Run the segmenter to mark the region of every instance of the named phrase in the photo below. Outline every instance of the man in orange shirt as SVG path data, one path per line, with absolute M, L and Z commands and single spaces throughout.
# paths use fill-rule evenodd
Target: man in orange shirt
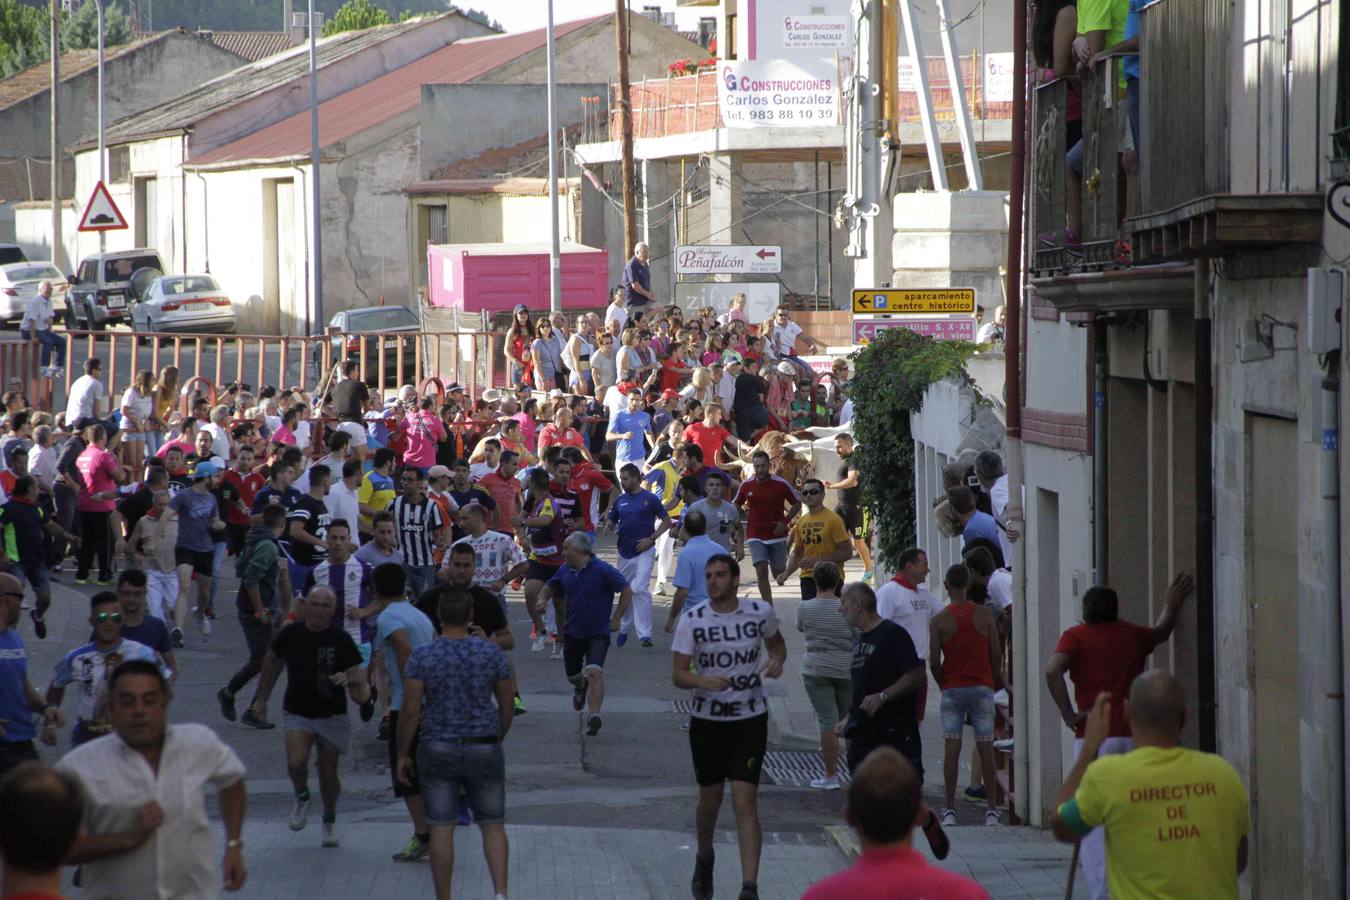
M 520 482 L 516 477 L 519 458 L 515 451 L 502 450 L 497 471 L 489 473 L 478 480 L 477 485 L 491 496 L 496 503 L 496 507 L 489 521 L 489 528 L 510 535 L 516 534 L 515 518 L 519 514 L 522 489 Z

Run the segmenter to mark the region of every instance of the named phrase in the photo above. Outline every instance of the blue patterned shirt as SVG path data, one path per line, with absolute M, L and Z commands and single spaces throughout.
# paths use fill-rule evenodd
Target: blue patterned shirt
M 493 642 L 479 638 L 455 639 L 439 637 L 430 644 L 414 649 L 405 668 L 404 679 L 422 681 L 424 686 L 420 725 L 420 741 L 434 741 L 476 736 L 496 736 L 499 732 L 498 710 L 494 699 L 496 684 L 511 677 L 510 665 L 501 649 Z

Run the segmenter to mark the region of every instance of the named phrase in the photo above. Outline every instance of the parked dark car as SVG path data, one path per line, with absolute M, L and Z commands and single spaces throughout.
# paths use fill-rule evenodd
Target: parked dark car
M 421 331 L 421 324 L 416 313 L 402 305 L 360 308 L 338 312 L 329 320 L 328 327 L 337 329 L 341 334 L 332 338 L 333 359 L 360 358 L 364 346 L 367 380 L 371 381 L 378 369 L 381 343 L 385 353 L 384 376 L 386 380 L 400 383 L 413 383 L 416 377 L 416 332 Z M 398 347 L 403 347 L 403 365 L 401 373 L 398 364 Z

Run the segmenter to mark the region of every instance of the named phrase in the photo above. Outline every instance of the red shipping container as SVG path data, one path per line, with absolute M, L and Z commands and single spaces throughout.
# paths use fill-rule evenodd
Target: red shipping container
M 550 249 L 548 244 L 526 243 L 428 245 L 429 301 L 431 306 L 453 308 L 469 312 L 509 312 L 516 304 L 523 303 L 532 310 L 548 310 L 550 306 Z M 608 256 L 605 250 L 573 243 L 563 243 L 561 249 L 562 304 L 564 308 L 598 308 L 608 304 Z

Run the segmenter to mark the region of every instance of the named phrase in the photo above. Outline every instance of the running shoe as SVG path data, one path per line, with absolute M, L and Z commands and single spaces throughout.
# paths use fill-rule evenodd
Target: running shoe
M 738 896 L 738 900 L 759 900 L 759 894 L 757 884 L 753 882 L 745 882 Z
M 385 714 L 382 718 L 377 728 L 377 739 L 384 741 L 390 740 L 391 725 L 389 715 Z
M 552 646 L 549 658 L 552 660 L 559 660 L 563 659 L 563 650 L 562 641 L 555 635 L 549 637 Z
M 957 818 L 954 810 L 947 808 L 942 808 L 940 815 L 942 828 L 955 827 L 957 823 Z
M 714 894 L 714 883 L 713 879 L 715 856 L 711 853 L 705 858 L 696 854 L 694 874 L 691 883 L 691 892 L 694 900 L 713 900 Z
M 209 637 L 212 632 L 212 625 L 211 620 L 203 616 L 197 619 L 198 628 L 200 633 L 203 638 Z
M 268 730 L 276 728 L 275 723 L 257 716 L 250 707 L 238 718 L 241 723 L 262 730 Z
M 518 694 L 514 698 L 514 715 L 518 716 L 526 713 L 527 711 L 522 699 Z
M 579 711 L 584 707 L 587 687 L 583 678 L 581 686 L 574 688 L 572 700 L 572 705 L 575 711 Z
M 106 578 L 101 578 L 97 579 L 97 585 L 102 586 L 109 586 L 113 585 L 114 581 L 110 576 Z
M 308 796 L 303 799 L 295 797 L 289 819 L 289 826 L 292 831 L 300 831 L 305 828 L 312 803 L 312 799 Z
M 658 581 L 654 591 L 653 590 L 654 595 L 659 595 L 663 596 L 667 595 L 667 588 L 665 583 L 661 581 Z
M 601 718 L 598 714 L 594 714 L 589 717 L 586 732 L 587 736 L 596 736 L 601 728 L 602 724 Z
M 336 848 L 340 846 L 339 838 L 336 832 L 335 823 L 325 822 L 322 826 L 322 837 L 321 846 L 328 848 Z
M 869 570 L 862 575 L 861 581 L 865 584 L 872 584 L 874 581 L 874 572 Z
M 378 696 L 378 692 L 376 686 L 372 684 L 370 687 L 370 693 L 368 699 L 359 705 L 359 713 L 362 721 L 366 722 L 370 721 L 374 713 Z
M 205 615 L 206 618 L 213 621 L 216 619 L 216 615 L 213 604 L 208 604 Z
M 978 786 L 972 785 L 967 787 L 963 790 L 963 794 L 967 799 L 981 801 L 986 800 L 986 793 L 985 789 L 982 785 Z
M 649 636 L 641 639 L 641 648 L 652 648 L 654 645 L 652 640 Z
M 827 776 L 818 778 L 812 779 L 810 786 L 815 789 L 830 791 L 840 790 L 841 786 L 840 779 L 836 776 Z
M 429 843 L 422 841 L 415 833 L 405 848 L 391 856 L 394 862 L 414 862 L 426 859 L 429 854 Z
M 538 652 L 544 649 L 548 643 L 548 636 L 545 634 L 535 634 L 531 642 L 531 652 Z
M 184 636 L 182 630 L 176 626 L 171 630 L 170 637 L 175 649 L 182 649 L 184 646 Z
M 996 827 L 1000 825 L 1000 812 L 996 809 L 988 809 L 986 812 L 985 823 L 987 827 Z
M 224 687 L 218 691 L 216 696 L 219 704 L 222 715 L 225 719 L 232 722 L 236 721 L 236 713 L 235 698 L 229 694 Z
M 930 810 L 927 822 L 923 827 L 923 831 L 935 858 L 939 860 L 945 859 L 950 851 L 950 843 L 936 815 Z
M 621 631 L 616 640 L 616 645 L 621 648 L 627 643 L 629 635 L 627 631 Z
M 39 616 L 35 609 L 30 611 L 30 617 L 32 621 L 35 635 L 40 639 L 45 639 L 48 633 L 48 629 L 43 617 Z
M 511 590 L 518 591 L 522 589 L 522 582 L 519 578 L 511 583 Z
M 88 577 L 81 577 L 77 576 L 73 581 L 74 584 L 78 586 L 83 586 L 88 584 Z

